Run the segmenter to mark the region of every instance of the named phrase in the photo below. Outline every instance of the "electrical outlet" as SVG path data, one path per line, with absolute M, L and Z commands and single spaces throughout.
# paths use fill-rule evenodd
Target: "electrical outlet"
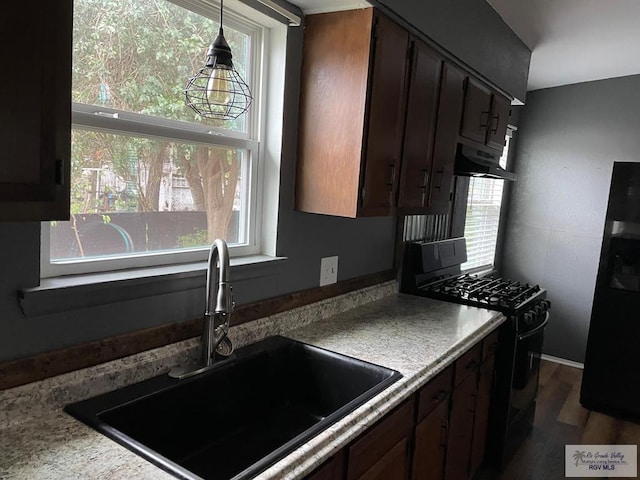
M 320 286 L 323 286 L 335 283 L 337 282 L 338 260 L 338 256 L 331 257 L 326 257 L 321 259 L 320 274 Z

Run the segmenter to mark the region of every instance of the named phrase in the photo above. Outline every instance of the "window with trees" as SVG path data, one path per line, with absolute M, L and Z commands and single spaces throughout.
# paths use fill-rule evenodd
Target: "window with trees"
M 204 0 L 74 0 L 71 220 L 67 222 L 51 222 L 43 225 L 43 276 L 206 259 L 206 251 L 214 238 L 226 238 L 233 255 L 258 252 L 257 207 L 260 117 L 260 96 L 265 86 L 266 59 L 262 58 L 267 36 L 264 27 L 253 20 L 235 14 L 225 5 L 225 36 L 232 49 L 235 67 L 252 88 L 254 103 L 247 114 L 231 122 L 201 118 L 185 105 L 184 88 L 187 80 L 203 65 L 207 48 L 218 31 L 218 8 Z

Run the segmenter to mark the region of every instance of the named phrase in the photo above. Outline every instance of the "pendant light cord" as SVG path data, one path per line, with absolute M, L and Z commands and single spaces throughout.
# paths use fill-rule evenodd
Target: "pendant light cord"
M 223 25 L 223 1 L 225 0 L 220 0 L 220 27 L 219 25 L 220 31 L 222 31 Z

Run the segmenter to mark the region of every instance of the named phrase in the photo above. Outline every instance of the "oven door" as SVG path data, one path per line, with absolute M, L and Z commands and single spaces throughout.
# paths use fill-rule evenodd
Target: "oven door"
M 511 390 L 510 423 L 518 422 L 520 418 L 524 416 L 535 408 L 535 400 L 537 395 L 540 366 L 540 359 L 544 335 L 544 329 L 550 319 L 548 310 L 544 321 L 531 331 L 516 335 L 516 343 L 514 363 L 514 371 Z

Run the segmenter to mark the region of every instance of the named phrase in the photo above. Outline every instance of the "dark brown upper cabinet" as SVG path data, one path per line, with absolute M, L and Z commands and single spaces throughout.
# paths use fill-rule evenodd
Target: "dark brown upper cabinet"
M 408 32 L 372 8 L 306 16 L 302 67 L 298 158 L 296 184 L 296 209 L 307 212 L 350 217 L 394 214 L 399 178 L 404 129 L 407 57 L 409 38 Z
M 0 131 L 0 221 L 29 221 L 69 219 L 70 128 L 71 122 L 71 53 L 72 31 L 72 0 L 62 0 L 54 2 L 30 2 L 32 9 L 26 6 L 7 10 L 3 13 L 0 25 L 7 40 L 0 47 L 4 68 L 0 80 L 0 87 L 5 93 L 2 104 L 2 127 Z
M 404 144 L 398 200 L 398 208 L 401 213 L 419 213 L 429 204 L 430 194 L 430 187 L 434 186 L 433 157 L 433 148 L 438 116 L 438 105 L 443 62 L 442 58 L 428 46 L 417 40 L 412 40 L 411 47 L 411 62 L 408 88 Z
M 451 186 L 453 179 L 454 167 L 459 129 L 462 115 L 465 74 L 460 70 L 445 62 L 443 69 L 439 101 L 438 118 L 434 143 L 434 149 L 432 171 L 432 183 L 430 183 L 428 209 L 420 213 L 439 214 L 449 213 L 451 200 Z
M 473 78 L 468 76 L 465 87 L 464 110 L 460 131 L 461 141 L 476 146 L 485 146 L 501 152 L 505 145 L 505 138 L 510 112 L 510 99 L 494 92 Z
M 509 99 L 500 95 L 494 94 L 492 97 L 491 117 L 490 118 L 489 126 L 486 143 L 490 147 L 502 151 L 505 146 L 505 140 L 509 117 L 511 107 L 511 103 Z

